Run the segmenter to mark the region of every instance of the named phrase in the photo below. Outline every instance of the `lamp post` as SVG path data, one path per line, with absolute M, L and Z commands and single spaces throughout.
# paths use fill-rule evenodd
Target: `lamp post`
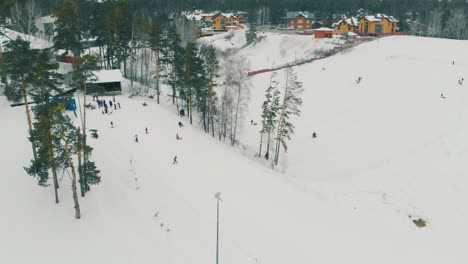
M 216 200 L 217 198 L 217 226 L 216 243 L 216 264 L 220 263 L 219 262 L 219 202 L 222 201 L 221 196 L 220 198 L 221 193 L 219 192 L 218 191 L 215 195 Z

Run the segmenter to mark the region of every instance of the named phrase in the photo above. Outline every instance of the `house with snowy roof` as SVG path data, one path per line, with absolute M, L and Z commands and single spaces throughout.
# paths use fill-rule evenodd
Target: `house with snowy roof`
M 91 94 L 95 93 L 100 94 L 122 94 L 121 82 L 123 81 L 123 77 L 121 72 L 118 68 L 113 70 L 105 70 L 93 71 L 93 76 L 87 79 L 87 83 L 89 87 L 88 93 Z
M 396 32 L 398 20 L 393 17 L 382 14 L 378 14 L 374 15 L 364 16 L 359 19 L 359 30 L 358 32 L 362 35 L 376 35 L 391 34 Z
M 228 26 L 230 28 L 231 28 L 239 26 L 239 22 L 238 18 L 235 14 L 231 13 L 221 13 L 214 15 L 212 18 L 212 28 L 215 30 L 226 30 Z
M 297 30 L 309 30 L 313 28 L 313 21 L 315 17 L 314 14 L 306 11 L 295 11 L 293 12 L 287 12 L 286 16 L 288 27 Z
M 343 19 L 338 21 L 338 22 L 332 24 L 332 28 L 333 27 L 336 34 L 341 34 L 351 32 L 357 32 L 359 27 L 359 21 L 358 19 L 354 17 L 350 17 L 350 18 Z

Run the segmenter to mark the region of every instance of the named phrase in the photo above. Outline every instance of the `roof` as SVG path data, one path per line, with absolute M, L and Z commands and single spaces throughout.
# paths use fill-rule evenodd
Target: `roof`
M 353 32 L 347 32 L 346 34 L 349 36 L 356 36 L 359 35 Z
M 315 31 L 335 31 L 333 29 L 325 27 L 323 27 L 315 29 Z
M 18 36 L 19 37 L 24 40 L 30 42 L 30 48 L 33 49 L 45 49 L 53 47 L 53 42 L 52 42 L 38 38 L 12 30 L 5 28 L 0 27 L 0 29 L 3 34 L 0 34 L 0 45 L 7 41 L 11 40 L 15 40 Z
M 228 18 L 237 18 L 237 16 L 235 14 L 231 13 L 219 13 L 215 15 L 212 18 L 214 19 L 219 16 L 222 16 Z
M 35 20 L 35 24 L 53 23 L 54 23 L 56 19 L 54 16 L 50 15 L 48 16 L 46 16 L 40 17 Z
M 339 21 L 333 24 L 332 26 L 337 26 L 343 23 L 347 23 L 349 25 L 357 27 L 359 24 L 359 23 L 358 19 L 354 17 L 349 17 L 351 18 L 347 18 Z
M 298 17 L 298 16 L 302 16 L 308 19 L 314 19 L 315 17 L 316 16 L 312 13 L 307 11 L 294 11 L 290 12 L 288 11 L 286 15 L 286 17 L 288 20 L 292 20 Z
M 93 71 L 93 73 L 95 77 L 95 79 L 88 79 L 88 82 L 97 84 L 100 83 L 123 82 L 123 77 L 120 70 L 116 69 L 117 70 L 105 70 Z
M 390 22 L 395 23 L 400 22 L 397 20 L 392 16 L 388 16 L 384 14 L 377 14 L 375 15 L 365 16 L 362 18 L 360 19 L 364 19 L 363 18 L 371 22 L 379 22 L 383 20 L 384 19 L 388 19 Z
M 201 15 L 190 14 L 186 15 L 186 17 L 188 20 L 195 21 L 201 21 L 204 17 Z

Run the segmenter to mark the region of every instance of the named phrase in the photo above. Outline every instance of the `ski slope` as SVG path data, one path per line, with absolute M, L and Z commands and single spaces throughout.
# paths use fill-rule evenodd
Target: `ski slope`
M 175 109 L 164 96 L 160 105 L 150 98 L 121 96 L 115 97 L 122 107 L 105 116 L 98 109 L 88 112 L 89 128 L 98 130 L 99 138 L 89 140 L 94 149 L 93 157 L 102 172 L 102 183 L 80 200 L 82 219 L 75 220 L 68 173 L 61 175 L 60 204 L 54 204 L 52 187 L 42 188 L 22 170 L 32 156 L 23 107 L 10 108 L 4 97 L 0 97 L 0 118 L 3 127 L 0 139 L 1 174 L 0 203 L 2 214 L 0 221 L 0 263 L 184 263 L 214 263 L 216 238 L 216 192 L 221 192 L 223 200 L 220 206 L 220 263 L 331 263 L 435 263 L 467 263 L 465 250 L 468 234 L 467 188 L 468 128 L 468 85 L 456 83 L 463 76 L 467 77 L 468 59 L 459 54 L 468 48 L 468 42 L 410 37 L 390 37 L 361 45 L 348 52 L 295 68 L 304 87 L 302 115 L 295 120 L 296 130 L 286 155 L 282 153 L 282 166 L 274 170 L 253 156 L 258 148 L 260 126 L 250 126 L 251 118 L 259 123 L 260 107 L 270 78 L 269 74 L 254 76 L 251 103 L 239 136 L 243 147 L 234 149 L 213 139 L 196 125 L 190 126 L 186 118 L 180 120 Z M 426 219 L 428 227 L 416 228 L 411 219 Z M 281 85 L 285 72 L 279 71 L 277 77 Z M 177 132 L 184 139 L 179 141 L 174 138 Z M 184 129 L 177 126 L 179 120 L 185 124 Z M 134 142 L 134 134 L 139 135 L 139 143 Z M 175 154 L 179 164 L 171 164 Z M 361 83 L 354 82 L 360 76 L 364 77 Z M 312 140 L 314 130 L 319 137 Z M 150 134 L 143 133 L 147 126 Z

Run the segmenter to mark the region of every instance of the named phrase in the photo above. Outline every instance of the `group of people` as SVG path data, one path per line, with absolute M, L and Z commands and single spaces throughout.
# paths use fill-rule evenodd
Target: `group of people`
M 114 110 L 117 110 L 117 108 L 121 108 L 120 102 L 115 103 L 115 98 L 114 96 L 113 101 L 111 100 L 107 101 L 104 99 L 98 99 L 100 98 L 96 95 L 93 96 L 93 102 L 94 100 L 97 104 L 99 108 L 103 107 L 102 113 L 105 114 L 109 113 L 109 108 L 114 108 Z
M 459 85 L 462 85 L 464 81 L 464 78 L 461 78 L 458 82 Z

